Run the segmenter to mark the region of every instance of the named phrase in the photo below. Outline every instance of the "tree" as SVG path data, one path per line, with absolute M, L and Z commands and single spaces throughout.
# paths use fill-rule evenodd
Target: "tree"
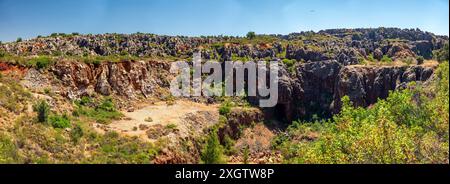
M 22 42 L 22 38 L 20 37 L 18 37 L 16 41 L 17 42 Z
M 256 36 L 255 32 L 251 31 L 247 33 L 246 37 L 249 39 L 254 39 Z
M 33 107 L 33 110 L 38 113 L 37 119 L 38 117 L 38 122 L 44 123 L 47 122 L 48 118 L 48 113 L 49 115 L 50 108 L 46 101 L 44 100 L 40 100 L 40 101 L 36 103 Z
M 220 144 L 216 129 L 210 132 L 210 134 L 208 136 L 205 148 L 204 149 L 202 152 L 201 159 L 205 164 L 218 164 L 223 163 L 223 150 L 221 145 Z
M 244 164 L 248 164 L 249 154 L 250 154 L 249 151 L 249 147 L 247 144 L 244 148 L 243 153 L 243 162 Z

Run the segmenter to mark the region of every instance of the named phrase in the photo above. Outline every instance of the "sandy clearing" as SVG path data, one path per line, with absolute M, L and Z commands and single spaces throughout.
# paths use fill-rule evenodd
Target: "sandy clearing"
M 218 105 L 208 105 L 185 100 L 177 100 L 175 104 L 169 105 L 163 101 L 152 104 L 146 105 L 132 112 L 123 111 L 124 117 L 122 120 L 115 121 L 108 125 L 99 125 L 108 130 L 112 130 L 130 136 L 136 136 L 152 142 L 156 140 L 148 138 L 146 131 L 151 127 L 155 125 L 161 125 L 164 127 L 171 124 L 176 125 L 177 135 L 172 135 L 175 133 L 170 133 L 169 137 L 185 137 L 192 133 L 192 127 L 197 127 L 193 123 L 204 125 L 212 124 L 216 122 L 195 122 L 196 121 L 215 121 L 218 117 Z M 198 114 L 205 114 L 201 112 L 207 112 L 208 115 L 211 114 L 212 118 L 194 118 L 194 122 L 190 119 L 192 121 L 187 121 L 186 117 Z M 147 121 L 145 120 L 150 117 L 152 121 Z M 139 127 L 145 127 L 142 129 Z

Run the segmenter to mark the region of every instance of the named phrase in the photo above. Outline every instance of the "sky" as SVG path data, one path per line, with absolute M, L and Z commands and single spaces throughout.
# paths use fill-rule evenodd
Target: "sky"
M 334 28 L 367 28 L 386 27 L 415 28 L 441 35 L 449 35 L 449 0 L 444 0 L 0 0 L 0 41 L 6 42 L 15 40 L 19 37 L 27 39 L 42 35 L 49 35 L 54 32 L 61 33 L 69 33 L 76 32 L 86 34 L 113 33 L 134 33 L 138 32 L 171 35 L 197 36 L 204 35 L 224 35 L 243 36 L 249 31 L 253 31 L 259 34 L 284 34 L 311 30 L 316 31 Z

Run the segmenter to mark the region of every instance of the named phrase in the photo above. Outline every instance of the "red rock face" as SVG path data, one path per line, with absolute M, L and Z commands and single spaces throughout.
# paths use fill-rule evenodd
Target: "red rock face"
M 143 61 L 128 61 L 113 63 L 107 62 L 99 64 L 88 64 L 80 62 L 62 61 L 64 62 L 58 62 L 52 69 L 53 72 L 64 84 L 73 95 L 75 97 L 91 92 L 96 92 L 105 95 L 117 94 L 118 95 L 133 98 L 140 94 L 145 96 L 151 94 L 156 87 L 168 87 L 168 74 L 169 66 L 167 63 L 152 61 L 145 62 Z

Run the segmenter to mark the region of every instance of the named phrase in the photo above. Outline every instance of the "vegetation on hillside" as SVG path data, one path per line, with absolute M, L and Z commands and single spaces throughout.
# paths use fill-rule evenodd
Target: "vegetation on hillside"
M 344 105 L 341 112 L 328 121 L 304 122 L 295 122 L 288 128 L 287 135 L 279 135 L 274 141 L 274 147 L 283 151 L 286 163 L 449 163 L 449 82 L 448 78 L 449 70 L 449 62 L 444 62 L 437 68 L 435 81 L 428 86 L 411 83 L 408 89 L 392 92 L 387 99 L 379 101 L 369 108 L 354 107 L 347 96 L 342 99 Z
M 17 77 L 6 74 L 0 76 L 0 163 L 150 163 L 157 154 L 162 143 L 157 142 L 154 144 L 143 141 L 135 137 L 128 137 L 120 136 L 115 132 L 98 133 L 90 124 L 92 122 L 108 122 L 121 116 L 110 99 L 93 99 L 85 97 L 79 101 L 75 102 L 79 106 L 75 111 L 77 116 L 57 113 L 54 108 L 50 106 L 46 100 L 38 100 L 34 99 L 29 91 L 20 85 Z M 29 112 L 27 107 L 33 105 L 33 111 Z M 30 101 L 37 101 L 32 105 Z

